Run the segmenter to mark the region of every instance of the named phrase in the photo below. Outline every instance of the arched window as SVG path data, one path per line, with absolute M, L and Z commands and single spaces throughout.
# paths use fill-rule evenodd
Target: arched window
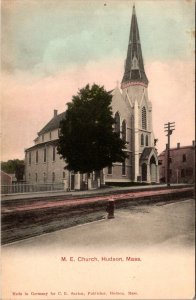
M 55 174 L 56 173 L 52 172 L 52 180 L 53 184 L 55 180 Z
M 116 112 L 115 117 L 115 125 L 114 129 L 117 134 L 118 132 L 119 137 L 120 135 L 120 116 L 118 112 Z
M 147 129 L 147 124 L 146 113 L 146 109 L 144 106 L 142 109 L 142 129 Z
M 46 162 L 46 148 L 44 148 L 44 156 L 43 159 L 44 157 L 43 161 Z
M 144 144 L 144 136 L 145 135 L 141 134 L 141 146 L 145 145 Z
M 148 146 L 148 135 L 146 135 L 146 146 Z
M 36 163 L 38 163 L 38 150 L 36 150 Z
M 125 159 L 122 163 L 122 175 L 125 176 L 126 174 L 126 164 Z
M 134 118 L 132 114 L 131 119 L 131 140 L 130 149 L 132 150 L 134 147 Z
M 53 150 L 53 161 L 55 161 L 56 148 L 54 145 Z
M 125 119 L 122 123 L 122 139 L 125 143 L 126 141 L 126 123 Z
M 29 152 L 29 165 L 31 165 L 31 152 Z

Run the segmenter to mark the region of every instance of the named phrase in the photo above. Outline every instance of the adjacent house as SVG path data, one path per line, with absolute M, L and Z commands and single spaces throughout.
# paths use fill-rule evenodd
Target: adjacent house
M 1 174 L 1 186 L 4 185 L 11 185 L 12 183 L 12 175 L 5 172 L 1 170 L 0 172 Z
M 170 182 L 173 183 L 194 183 L 195 165 L 195 140 L 194 142 L 193 140 L 192 145 L 186 146 L 180 146 L 180 143 L 177 143 L 177 147 L 173 148 L 170 149 Z M 160 173 L 160 182 L 166 182 L 167 180 L 167 151 L 166 149 L 158 156 L 160 165 L 159 171 Z

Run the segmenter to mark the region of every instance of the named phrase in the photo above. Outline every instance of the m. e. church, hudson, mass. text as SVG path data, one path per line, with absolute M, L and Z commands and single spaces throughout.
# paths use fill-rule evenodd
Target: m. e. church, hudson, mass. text
M 62 262 L 76 262 L 74 261 L 83 262 L 120 262 L 129 261 L 127 262 L 136 261 L 141 261 L 141 258 L 139 257 L 129 257 L 131 256 L 123 257 L 114 257 L 110 256 L 108 257 L 104 256 L 100 257 L 86 257 L 80 256 L 76 257 L 70 256 L 71 257 L 62 256 L 61 259 Z

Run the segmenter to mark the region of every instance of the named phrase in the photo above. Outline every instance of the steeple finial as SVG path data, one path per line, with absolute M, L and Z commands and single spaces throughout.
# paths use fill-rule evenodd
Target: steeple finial
M 134 2 L 133 7 L 132 14 L 136 14 L 135 8 L 135 4 Z
M 130 84 L 134 84 L 135 81 L 135 83 L 147 86 L 148 85 L 148 81 L 147 77 L 145 73 L 143 60 L 141 47 L 140 40 L 138 25 L 137 20 L 135 6 L 135 4 L 133 4 L 132 15 L 130 32 L 128 48 L 124 74 L 122 81 L 122 88 L 129 85 Z

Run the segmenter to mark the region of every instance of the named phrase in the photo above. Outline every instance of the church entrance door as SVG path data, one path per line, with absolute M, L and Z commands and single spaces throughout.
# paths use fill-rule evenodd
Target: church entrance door
M 151 181 L 152 183 L 156 183 L 157 176 L 156 175 L 156 163 L 155 158 L 153 155 L 150 160 L 150 169 Z
M 142 165 L 142 181 L 147 181 L 147 166 L 144 162 Z

